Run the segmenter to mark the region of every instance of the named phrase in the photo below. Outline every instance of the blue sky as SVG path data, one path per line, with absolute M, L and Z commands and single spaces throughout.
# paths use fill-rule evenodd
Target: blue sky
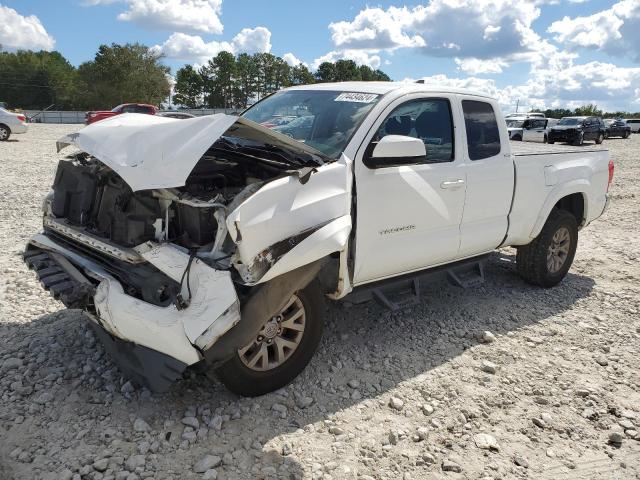
M 592 101 L 604 107 L 640 111 L 640 0 L 432 0 L 412 3 L 386 1 L 373 4 L 362 1 L 347 2 L 334 0 L 311 1 L 201 0 L 0 0 L 0 42 L 5 49 L 30 48 L 57 49 L 75 65 L 91 59 L 100 43 L 137 41 L 155 48 L 166 56 L 165 61 L 174 71 L 185 63 L 201 64 L 222 49 L 240 52 L 268 51 L 286 58 L 292 64 L 302 61 L 312 68 L 324 59 L 350 58 L 383 70 L 396 80 L 423 78 L 432 83 L 444 83 L 486 91 L 495 94 L 507 109 L 516 102 L 533 106 L 573 106 Z

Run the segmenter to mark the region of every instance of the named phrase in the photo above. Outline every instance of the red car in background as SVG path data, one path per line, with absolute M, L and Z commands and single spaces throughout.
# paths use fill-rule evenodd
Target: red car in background
M 135 103 L 127 103 L 118 106 L 109 111 L 90 111 L 85 114 L 85 124 L 89 124 L 124 113 L 138 113 L 156 115 L 157 109 L 154 105 Z

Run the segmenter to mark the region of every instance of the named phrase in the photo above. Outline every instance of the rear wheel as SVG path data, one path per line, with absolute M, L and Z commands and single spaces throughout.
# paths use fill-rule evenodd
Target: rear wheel
M 530 244 L 518 247 L 516 260 L 518 274 L 529 283 L 547 288 L 558 284 L 566 275 L 573 261 L 577 247 L 578 233 L 578 227 L 575 217 L 567 210 L 554 209 L 549 216 L 541 232 Z
M 629 136 L 629 132 L 627 131 L 626 130 L 623 134 L 623 139 L 627 139 Z
M 0 141 L 5 141 L 9 139 L 11 133 L 10 129 L 6 126 L 4 125 L 0 125 Z
M 599 133 L 598 136 L 595 141 L 596 144 L 602 144 L 604 139 L 604 135 L 601 133 Z
M 311 359 L 321 339 L 323 328 L 324 306 L 323 296 L 317 284 L 313 281 L 309 286 L 293 295 L 279 314 L 266 321 L 254 340 L 238 350 L 230 360 L 217 369 L 216 373 L 224 385 L 234 393 L 244 396 L 259 396 L 281 388 L 288 384 L 304 369 Z

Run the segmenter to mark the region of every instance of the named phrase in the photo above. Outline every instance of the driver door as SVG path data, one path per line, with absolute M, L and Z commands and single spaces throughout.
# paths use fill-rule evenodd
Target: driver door
M 390 104 L 374 125 L 357 153 L 355 163 L 356 193 L 357 191 L 354 285 L 366 283 L 444 263 L 457 258 L 460 242 L 460 227 L 465 199 L 466 183 L 465 165 L 456 145 L 462 145 L 458 128 L 454 123 L 453 109 L 458 108 L 455 96 L 443 96 L 425 98 L 423 93 L 406 96 Z M 377 141 L 387 135 L 405 135 L 423 140 L 426 150 L 426 157 L 408 157 L 390 166 L 368 167 L 363 162 L 364 155 L 370 155 Z
M 539 142 L 543 142 L 545 134 L 546 126 L 546 120 L 538 119 L 529 119 L 527 128 L 524 129 L 523 134 L 523 140 L 528 141 Z

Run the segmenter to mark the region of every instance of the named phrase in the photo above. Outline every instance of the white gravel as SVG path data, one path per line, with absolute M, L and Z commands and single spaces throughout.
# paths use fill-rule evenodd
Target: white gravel
M 79 312 L 64 310 L 45 293 L 19 258 L 27 238 L 41 227 L 40 204 L 52 181 L 57 159 L 54 140 L 78 126 L 35 124 L 28 133 L 0 144 L 0 273 L 0 479 L 247 479 L 252 478 L 375 479 L 640 479 L 640 239 L 640 135 L 605 142 L 617 164 L 612 205 L 608 213 L 582 233 L 574 266 L 562 285 L 547 291 L 524 284 L 515 274 L 513 250 L 496 252 L 486 267 L 486 284 L 466 291 L 449 285 L 431 286 L 420 305 L 395 315 L 372 303 L 351 307 L 330 304 L 324 340 L 312 363 L 291 386 L 257 399 L 237 399 L 214 380 L 194 375 L 161 396 L 133 387 L 116 369 L 93 338 Z

